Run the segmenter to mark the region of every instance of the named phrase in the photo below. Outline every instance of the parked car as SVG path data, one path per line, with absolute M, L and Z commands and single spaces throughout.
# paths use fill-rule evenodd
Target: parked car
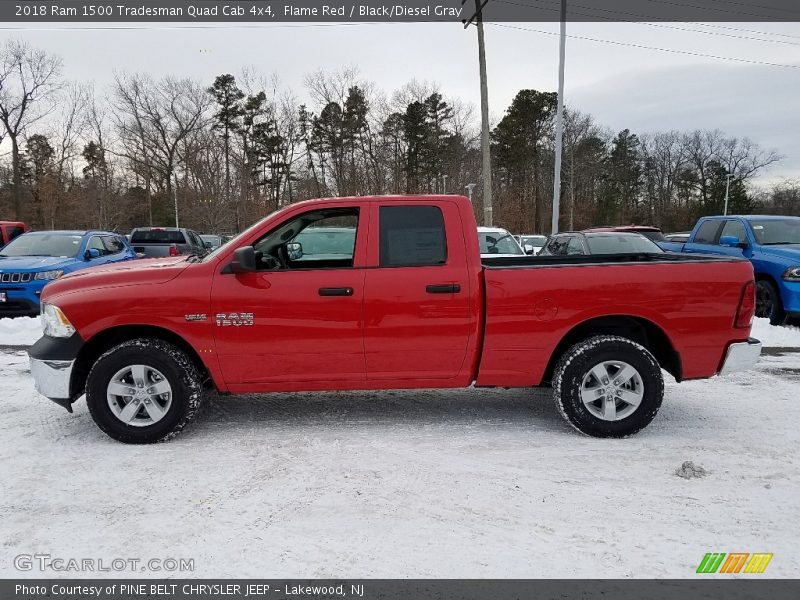
M 205 247 L 209 251 L 213 251 L 222 246 L 225 242 L 222 236 L 210 234 L 200 234 L 199 236 Z
M 485 227 L 478 227 L 478 237 L 481 256 L 490 257 L 501 257 L 524 256 L 525 252 L 513 236 L 506 230 L 501 228 Z
M 19 236 L 30 230 L 25 223 L 20 222 L 0 221 L 0 249 Z
M 675 232 L 677 233 L 664 234 L 664 242 L 680 243 L 684 243 L 688 241 L 691 232 Z M 661 243 L 658 244 L 661 245 Z
M 655 242 L 659 242 L 664 241 L 665 237 L 661 230 L 657 227 L 651 226 L 628 225 L 626 226 L 610 226 L 590 228 L 583 230 L 584 233 L 605 232 L 614 232 L 637 233 Z
M 34 316 L 40 313 L 40 296 L 44 287 L 50 282 L 75 271 L 106 264 L 130 260 L 136 257 L 124 236 L 106 231 L 43 231 L 27 233 L 17 237 L 0 251 L 0 316 Z
M 130 241 L 135 252 L 148 258 L 170 256 L 196 255 L 201 257 L 208 253 L 208 249 L 197 233 L 189 229 L 168 227 L 145 227 L 132 229 Z
M 775 325 L 784 323 L 788 316 L 800 316 L 800 217 L 765 215 L 749 215 L 745 216 L 715 216 L 700 218 L 685 243 L 662 243 L 662 247 L 672 252 L 696 254 L 715 254 L 746 258 L 753 264 L 757 288 L 756 316 L 767 318 Z
M 524 234 L 516 237 L 518 242 L 526 254 L 531 255 L 537 255 L 547 242 L 548 237 L 544 235 L 534 235 Z
M 582 232 L 565 232 L 551 236 L 545 246 L 540 252 L 540 256 L 548 255 L 553 256 L 615 254 L 663 253 L 662 248 L 654 242 L 642 235 L 637 233 L 616 232 L 592 230 L 586 230 Z
M 755 300 L 752 265 L 738 257 L 686 257 L 667 253 L 572 257 L 482 256 L 471 202 L 464 196 L 383 196 L 360 198 L 333 198 L 292 204 L 270 215 L 200 262 L 168 258 L 93 269 L 53 282 L 42 292 L 44 337 L 30 349 L 32 375 L 40 393 L 69 409 L 84 392 L 92 419 L 111 437 L 130 444 L 165 440 L 182 430 L 199 409 L 206 386 L 234 394 L 312 390 L 551 386 L 558 410 L 578 431 L 601 438 L 635 434 L 655 417 L 663 398 L 662 367 L 678 380 L 704 378 L 748 368 L 758 359 L 761 343 L 749 337 Z M 298 236 L 307 229 L 340 226 L 352 223 L 357 233 L 352 251 L 321 266 L 291 257 Z

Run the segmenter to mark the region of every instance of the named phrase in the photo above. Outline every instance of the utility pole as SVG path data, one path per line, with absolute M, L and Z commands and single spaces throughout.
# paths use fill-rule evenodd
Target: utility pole
M 448 175 L 446 174 L 442 174 L 442 192 L 443 194 L 447 194 L 447 183 Z
M 174 211 L 175 213 L 175 227 L 179 229 L 179 223 L 178 202 L 177 191 L 178 179 L 177 172 L 175 172 L 174 175 L 175 182 L 173 188 Z
M 724 215 L 726 216 L 728 212 L 729 190 L 730 185 L 730 181 L 735 175 L 729 172 L 726 176 L 726 187 L 724 207 Z
M 478 48 L 481 106 L 481 140 L 483 188 L 484 226 L 491 226 L 493 221 L 492 212 L 492 187 L 489 126 L 488 85 L 485 52 L 485 43 L 482 10 L 490 0 L 475 0 L 476 13 L 463 24 L 465 29 L 475 20 L 478 34 Z M 462 7 L 467 1 L 462 0 Z
M 561 184 L 561 173 L 563 138 L 564 79 L 566 24 L 566 0 L 561 0 L 559 58 L 559 82 L 555 139 L 555 153 L 554 186 L 552 208 L 552 234 L 558 233 L 559 227 Z

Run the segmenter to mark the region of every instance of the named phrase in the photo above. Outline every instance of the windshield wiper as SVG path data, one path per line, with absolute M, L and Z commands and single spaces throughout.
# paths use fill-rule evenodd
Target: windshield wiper
M 766 242 L 761 245 L 785 245 L 796 244 L 800 244 L 800 242 L 788 241 L 780 241 L 776 242 Z

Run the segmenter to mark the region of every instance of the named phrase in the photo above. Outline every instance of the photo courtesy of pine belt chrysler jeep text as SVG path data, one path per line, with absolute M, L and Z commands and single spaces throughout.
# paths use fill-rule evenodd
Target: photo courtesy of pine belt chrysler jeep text
M 622 437 L 639 431 L 656 416 L 664 393 L 662 368 L 681 382 L 750 368 L 759 356 L 761 343 L 749 337 L 755 302 L 754 268 L 744 258 L 658 253 L 602 255 L 481 257 L 472 205 L 466 197 L 445 195 L 321 199 L 294 204 L 274 213 L 206 257 L 165 257 L 81 271 L 50 283 L 42 294 L 44 336 L 30 349 L 31 367 L 38 391 L 67 408 L 84 393 L 92 418 L 107 435 L 124 442 L 143 443 L 169 439 L 196 415 L 207 387 L 231 394 L 319 390 L 551 386 L 558 409 L 579 432 L 598 437 Z

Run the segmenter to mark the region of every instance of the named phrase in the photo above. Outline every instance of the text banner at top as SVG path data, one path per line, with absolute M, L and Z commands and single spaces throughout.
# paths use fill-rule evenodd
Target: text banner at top
M 259 23 L 314 22 L 467 22 L 476 12 L 476 0 L 407 0 L 400 2 L 373 0 L 193 0 L 0 0 L 0 20 L 6 24 L 55 23 Z M 746 22 L 800 22 L 800 4 L 795 0 L 567 0 L 567 20 L 574 22 Z M 560 20 L 561 0 L 488 0 L 483 9 L 483 19 L 488 22 L 543 22 Z

